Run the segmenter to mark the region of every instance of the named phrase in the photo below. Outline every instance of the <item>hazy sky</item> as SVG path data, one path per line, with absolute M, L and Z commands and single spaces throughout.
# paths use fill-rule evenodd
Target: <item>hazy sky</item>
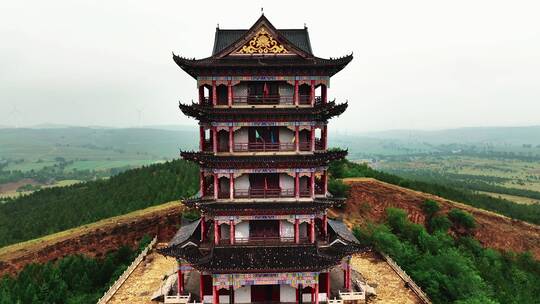
M 45 123 L 80 125 L 130 126 L 158 124 L 194 124 L 193 120 L 183 117 L 177 106 L 178 100 L 189 101 L 196 98 L 195 80 L 183 72 L 172 60 L 171 53 L 200 58 L 210 55 L 217 23 L 223 28 L 249 28 L 260 15 L 260 7 L 264 6 L 264 13 L 277 28 L 301 28 L 307 23 L 314 52 L 319 57 L 335 57 L 354 52 L 355 58 L 347 68 L 332 78 L 329 97 L 349 101 L 349 110 L 331 124 L 332 129 L 364 131 L 403 128 L 425 129 L 476 126 L 540 124 L 540 1 L 402 1 L 256 1 L 118 1 L 56 1 L 0 0 L 0 125 L 31 125 Z

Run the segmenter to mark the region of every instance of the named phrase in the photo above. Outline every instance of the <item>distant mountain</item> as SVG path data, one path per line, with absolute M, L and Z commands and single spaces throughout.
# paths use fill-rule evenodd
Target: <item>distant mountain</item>
M 360 136 L 371 137 L 381 139 L 386 139 L 401 140 L 409 142 L 426 142 L 432 144 L 450 144 L 454 143 L 461 144 L 469 144 L 488 143 L 498 145 L 506 145 L 504 144 L 516 145 L 529 144 L 536 145 L 540 144 L 540 126 L 527 126 L 523 127 L 473 127 L 430 131 L 414 130 L 393 130 L 377 132 L 361 133 Z
M 70 127 L 66 128 L 58 127 L 37 129 L 31 128 L 20 128 L 0 129 L 0 157 L 33 159 L 54 157 L 58 156 L 70 158 L 84 158 L 93 159 L 100 154 L 104 158 L 110 158 L 110 152 L 104 153 L 104 149 L 111 150 L 115 153 L 114 158 L 132 159 L 138 158 L 141 153 L 148 154 L 156 158 L 178 158 L 180 149 L 187 150 L 196 148 L 198 144 L 195 130 L 185 131 L 176 131 L 146 128 L 128 128 L 122 129 L 110 128 Z

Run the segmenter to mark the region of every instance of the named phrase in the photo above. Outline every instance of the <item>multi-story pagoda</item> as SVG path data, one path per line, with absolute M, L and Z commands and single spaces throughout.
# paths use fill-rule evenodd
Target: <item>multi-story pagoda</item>
M 200 152 L 181 152 L 182 157 L 200 164 L 200 190 L 197 197 L 184 201 L 185 205 L 201 210 L 201 219 L 182 226 L 166 248 L 161 249 L 162 254 L 176 258 L 180 266 L 178 272 L 178 294 L 186 293 L 184 273 L 188 268 L 198 276 L 198 290 L 192 290 L 191 295 L 206 303 L 305 302 L 325 302 L 338 290 L 351 290 L 350 255 L 361 250 L 358 242 L 342 222 L 327 218 L 327 209 L 344 201 L 328 193 L 328 166 L 330 161 L 344 158 L 347 151 L 327 149 L 327 120 L 344 112 L 348 105 L 326 100 L 331 77 L 345 67 L 352 59 L 352 55 L 334 59 L 325 59 L 314 56 L 307 29 L 277 29 L 263 16 L 248 30 L 216 30 L 212 56 L 202 59 L 188 59 L 174 55 L 174 61 L 197 81 L 199 102 L 180 105 L 181 112 L 200 121 Z

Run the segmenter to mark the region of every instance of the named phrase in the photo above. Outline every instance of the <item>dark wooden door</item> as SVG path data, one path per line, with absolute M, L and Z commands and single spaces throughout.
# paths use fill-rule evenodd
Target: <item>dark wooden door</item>
M 256 302 L 280 302 L 280 285 L 252 285 L 251 288 L 251 301 L 255 303 Z

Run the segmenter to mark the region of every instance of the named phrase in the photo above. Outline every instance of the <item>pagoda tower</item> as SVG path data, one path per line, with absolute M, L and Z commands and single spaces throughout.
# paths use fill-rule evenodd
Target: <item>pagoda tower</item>
M 184 159 L 198 163 L 200 167 L 200 190 L 197 196 L 183 202 L 186 206 L 200 210 L 201 219 L 183 225 L 166 248 L 159 249 L 161 253 L 175 258 L 179 262 L 177 291 L 179 295 L 191 294 L 193 299 L 206 303 L 289 303 L 326 302 L 340 291 L 349 291 L 353 288 L 351 281 L 350 255 L 363 250 L 343 222 L 327 218 L 327 208 L 343 203 L 343 199 L 333 197 L 328 191 L 328 166 L 330 161 L 345 158 L 346 150 L 327 150 L 328 120 L 344 112 L 348 105 L 327 100 L 330 78 L 345 67 L 352 59 L 352 55 L 327 60 L 313 55 L 307 29 L 276 29 L 263 14 L 250 29 L 237 30 L 216 29 L 212 56 L 202 59 L 190 59 L 173 55 L 174 61 L 197 81 L 198 102 L 179 106 L 183 113 L 198 120 L 200 132 L 199 151 L 180 153 Z

